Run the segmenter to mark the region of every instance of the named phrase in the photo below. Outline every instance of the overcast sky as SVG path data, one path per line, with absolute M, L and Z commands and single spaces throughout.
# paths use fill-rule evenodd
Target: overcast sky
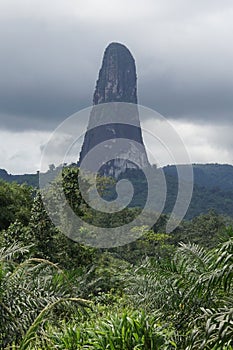
M 192 162 L 204 163 L 208 162 L 233 163 L 233 48 L 232 44 L 233 28 L 233 0 L 97 0 L 0 0 L 0 136 L 1 140 L 0 155 L 0 168 L 4 168 L 12 173 L 20 173 L 33 172 L 39 169 L 41 150 L 53 129 L 68 116 L 92 104 L 92 96 L 105 47 L 112 41 L 124 43 L 130 50 L 135 58 L 137 67 L 139 103 L 156 110 L 169 120 L 183 139 L 188 150 Z M 147 120 L 144 127 L 153 130 L 153 120 Z M 149 144 L 150 151 L 155 152 L 153 144 Z M 169 161 L 164 158 L 164 164 Z

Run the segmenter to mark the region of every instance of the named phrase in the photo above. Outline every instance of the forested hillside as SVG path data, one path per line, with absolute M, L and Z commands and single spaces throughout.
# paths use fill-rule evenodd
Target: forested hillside
M 193 164 L 194 178 L 194 188 L 192 200 L 185 218 L 187 219 L 191 219 L 203 213 L 207 213 L 211 209 L 215 210 L 217 213 L 233 217 L 233 166 L 229 165 L 211 164 Z M 171 212 L 175 202 L 177 194 L 177 172 L 175 166 L 165 166 L 163 170 L 166 178 L 168 190 L 166 203 L 164 211 L 167 214 Z M 16 182 L 20 184 L 26 183 L 31 186 L 38 187 L 39 179 L 39 174 L 11 175 L 4 170 L 0 169 L 0 178 L 9 182 Z M 135 179 L 134 184 L 138 194 L 132 206 L 138 206 L 142 205 L 145 195 L 142 191 L 141 180 L 139 177 L 138 183 Z M 180 167 L 185 167 L 185 165 L 180 165 Z
M 32 174 L 16 175 L 8 174 L 8 172 L 4 169 L 0 169 L 0 179 L 4 180 L 8 182 L 16 182 L 19 184 L 24 184 L 24 183 L 30 186 L 37 187 L 38 187 L 39 181 L 39 175 L 37 174 Z
M 62 349 L 66 350 L 81 349 L 112 350 L 153 349 L 216 349 L 232 350 L 233 346 L 233 279 L 233 241 L 232 220 L 216 214 L 213 210 L 190 221 L 184 221 L 169 235 L 164 231 L 168 216 L 163 214 L 151 230 L 146 225 L 133 228 L 141 233 L 141 238 L 125 246 L 108 249 L 93 248 L 73 241 L 63 234 L 51 223 L 42 201 L 41 193 L 24 185 L 12 184 L 0 181 L 1 212 L 5 213 L 0 218 L 0 349 Z M 84 202 L 80 194 L 77 177 L 79 168 L 63 169 L 62 181 L 64 193 L 73 210 L 84 220 L 106 227 L 106 215 L 93 212 Z M 137 208 L 130 208 L 124 211 L 124 217 L 130 220 L 138 214 Z M 114 217 L 113 225 L 122 225 L 122 212 Z
M 211 164 L 193 164 L 194 183 L 193 196 L 188 210 L 186 216 L 188 220 L 202 213 L 206 213 L 211 209 L 215 210 L 217 213 L 233 217 L 233 166 L 229 165 Z M 167 166 L 163 168 L 167 180 L 168 188 L 168 192 L 167 205 L 164 212 L 168 213 L 171 212 L 176 197 L 177 189 L 177 171 L 175 166 Z M 187 165 L 179 165 L 180 168 L 185 168 Z M 181 180 L 186 181 L 185 177 Z M 183 174 L 185 174 L 184 170 Z
M 226 191 L 230 190 L 231 192 L 233 189 L 233 166 L 228 164 L 193 164 L 194 182 L 196 185 L 210 189 L 216 189 Z M 177 173 L 175 165 L 170 165 L 172 166 L 167 166 L 163 168 L 165 173 L 166 174 L 175 177 Z M 183 168 L 188 167 L 185 165 L 178 165 L 179 168 Z

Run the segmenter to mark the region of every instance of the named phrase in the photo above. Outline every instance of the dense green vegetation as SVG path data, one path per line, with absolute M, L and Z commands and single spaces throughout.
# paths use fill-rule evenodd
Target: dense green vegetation
M 186 219 L 190 219 L 203 213 L 207 213 L 210 209 L 214 209 L 217 213 L 233 217 L 233 166 L 225 164 L 222 165 L 218 164 L 193 164 L 194 183 L 194 187 L 192 199 L 186 215 Z M 165 211 L 167 213 L 171 212 L 177 193 L 177 171 L 176 166 L 167 166 L 163 168 L 168 184 L 168 196 Z M 185 169 L 187 165 L 179 165 L 178 167 Z M 183 181 L 186 181 L 184 170 L 184 176 Z
M 169 236 L 164 232 L 168 216 L 163 214 L 151 230 L 144 226 L 134 228 L 142 233 L 141 239 L 121 247 L 106 249 L 91 248 L 74 242 L 62 234 L 51 222 L 43 205 L 41 194 L 24 185 L 11 184 L 1 181 L 0 188 L 1 209 L 0 226 L 0 349 L 96 349 L 100 350 L 111 349 L 127 350 L 136 349 L 214 349 L 233 350 L 233 233 L 231 219 L 209 211 L 189 221 L 184 221 Z M 80 194 L 77 180 L 78 168 L 66 168 L 63 173 L 63 187 L 66 197 L 73 209 L 84 219 L 91 223 L 107 225 L 107 216 L 100 213 L 94 213 L 83 200 Z M 124 219 L 130 220 L 139 213 L 137 208 L 124 209 L 124 215 L 116 215 L 108 224 L 113 226 L 122 223 Z
M 209 210 L 214 209 L 219 214 L 230 216 L 233 218 L 233 166 L 226 164 L 193 164 L 194 180 L 194 190 L 192 200 L 186 215 L 185 219 L 191 219 L 203 213 L 208 213 Z M 177 173 L 176 166 L 172 165 L 163 168 L 167 183 L 168 189 L 168 194 L 165 206 L 164 213 L 167 214 L 171 213 L 173 207 L 177 196 Z M 29 186 L 38 187 L 39 183 L 39 175 L 35 174 L 13 175 L 9 174 L 4 170 L 0 168 L 0 179 L 10 182 L 16 182 L 20 184 L 28 184 Z M 143 206 L 146 196 L 146 186 L 142 185 L 142 178 L 137 178 L 134 173 L 134 188 L 136 192 L 136 195 L 132 204 L 134 206 Z M 51 165 L 47 173 L 53 171 L 53 165 Z M 185 169 L 186 165 L 180 165 L 178 166 Z M 185 177 L 181 180 L 186 181 Z
M 227 191 L 233 189 L 233 166 L 228 164 L 193 164 L 194 181 L 197 186 L 204 187 L 211 189 L 216 188 L 214 189 L 219 189 Z M 176 175 L 176 166 L 173 165 L 164 167 L 164 172 L 169 175 L 175 177 Z M 178 165 L 179 168 L 183 168 L 185 171 L 186 165 Z
M 24 185 L 20 186 L 15 183 L 11 184 L 7 183 L 0 179 L 0 230 L 7 228 L 9 225 L 11 223 L 18 219 L 23 223 L 21 224 L 27 224 L 29 220 L 30 216 L 30 211 L 32 203 L 32 198 L 31 194 L 32 190 L 28 186 Z

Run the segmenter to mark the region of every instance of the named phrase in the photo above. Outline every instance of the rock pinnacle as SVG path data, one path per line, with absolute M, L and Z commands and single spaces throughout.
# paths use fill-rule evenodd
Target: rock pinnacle
M 100 69 L 98 81 L 97 82 L 93 100 L 94 106 L 101 103 L 112 102 L 118 102 L 137 103 L 137 97 L 136 80 L 137 82 L 135 62 L 133 57 L 128 49 L 124 45 L 117 43 L 111 43 L 105 50 L 101 69 Z
M 105 143 L 104 147 L 101 152 L 101 164 L 98 165 L 102 167 L 101 174 L 107 176 L 111 176 L 118 178 L 120 174 L 124 173 L 129 169 L 140 169 L 150 166 L 148 160 L 142 137 L 137 104 L 137 82 L 135 60 L 127 47 L 119 43 L 110 43 L 105 51 L 94 94 L 93 101 L 93 108 L 91 112 L 88 125 L 80 155 L 79 166 L 88 153 L 101 144 Z M 97 153 L 89 163 L 88 170 L 93 171 L 91 164 L 96 162 Z M 108 158 L 110 150 L 114 153 L 110 161 Z M 118 139 L 123 141 L 117 143 L 121 146 L 116 145 Z

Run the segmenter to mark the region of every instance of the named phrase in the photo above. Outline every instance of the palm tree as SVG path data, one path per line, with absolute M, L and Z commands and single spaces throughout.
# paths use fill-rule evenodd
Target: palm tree
M 58 266 L 44 259 L 35 258 L 31 258 L 19 263 L 16 262 L 18 256 L 27 253 L 30 247 L 24 247 L 18 244 L 14 244 L 9 247 L 0 249 L 0 317 L 1 321 L 0 326 L 0 348 L 3 349 L 9 344 L 15 342 L 20 345 L 20 349 L 26 349 L 29 343 L 34 336 L 42 321 L 55 310 L 57 319 L 59 315 L 58 305 L 63 304 L 65 308 L 69 307 L 70 302 L 75 302 L 81 307 L 86 307 L 89 305 L 88 301 L 76 297 L 74 286 L 68 282 L 64 273 Z
M 170 323 L 176 328 L 180 343 L 180 348 L 185 349 L 232 349 L 233 343 L 233 258 L 233 232 L 232 228 L 226 229 L 227 239 L 212 250 L 207 250 L 196 244 L 187 244 L 181 243 L 175 254 L 174 258 L 170 261 L 148 259 L 137 269 L 131 277 L 131 283 L 128 292 L 133 296 L 135 305 L 142 307 L 149 312 L 153 312 L 162 320 Z M 127 276 L 128 280 L 131 276 Z

